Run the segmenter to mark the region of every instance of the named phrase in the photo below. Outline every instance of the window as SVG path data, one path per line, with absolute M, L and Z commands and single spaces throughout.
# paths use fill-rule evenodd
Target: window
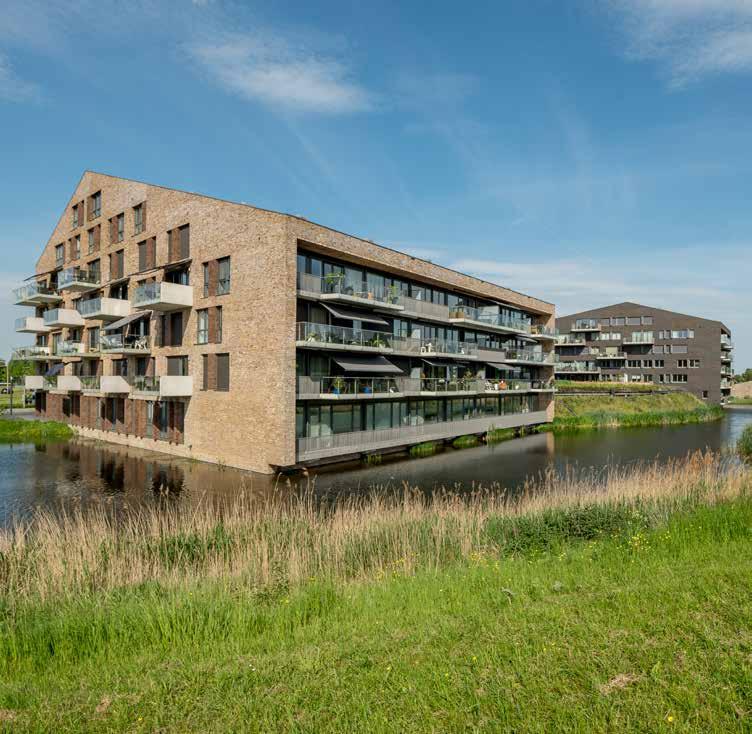
M 109 258 L 110 262 L 110 280 L 123 278 L 124 274 L 124 250 L 120 250 L 110 254 Z
M 164 346 L 182 346 L 183 332 L 183 314 L 179 310 L 163 317 L 169 320 L 169 344 Z
M 207 344 L 209 340 L 209 318 L 208 309 L 202 309 L 197 311 L 197 344 Z
M 81 256 L 81 235 L 76 235 L 73 241 L 73 259 L 79 259 Z
M 688 378 L 687 374 L 671 374 L 671 383 L 688 383 Z
M 657 360 L 654 360 L 654 366 L 657 368 L 663 368 L 665 365 L 665 360 L 661 359 Z
M 623 317 L 612 317 L 611 320 L 611 325 L 614 326 L 624 326 L 625 324 L 625 318 Z
M 100 334 L 100 327 L 90 327 L 88 330 L 88 350 L 94 352 L 99 350 Z
M 145 207 L 144 203 L 143 203 L 133 207 L 134 227 L 134 234 L 138 234 L 144 231 L 145 227 Z
M 203 263 L 203 297 L 209 297 L 210 270 L 210 263 Z
M 128 300 L 128 283 L 124 282 L 110 287 L 110 297 L 115 299 Z
M 694 338 L 694 330 L 684 329 L 682 330 L 675 330 L 671 331 L 671 339 L 690 339 Z
M 703 390 L 702 395 L 703 398 L 706 399 L 709 397 L 709 391 L 705 390 Z
M 689 362 L 689 367 L 692 368 L 700 368 L 701 366 L 701 360 L 699 359 L 690 359 Z
M 630 368 L 638 368 L 642 365 L 641 364 L 640 360 L 628 360 L 627 363 L 627 367 Z
M 94 253 L 95 249 L 95 242 L 94 229 L 90 229 L 87 233 L 88 241 L 88 254 Z
M 640 317 L 627 317 L 626 320 L 626 325 L 631 326 L 639 326 L 642 324 L 641 319 Z
M 92 195 L 89 200 L 89 219 L 93 219 L 99 217 L 101 214 L 101 191 Z
M 653 325 L 653 317 L 651 316 L 642 316 L 641 319 L 642 325 Z
M 216 367 L 217 373 L 216 377 L 217 383 L 217 390 L 226 391 L 230 390 L 230 371 L 229 354 L 216 354 Z
M 99 283 L 101 279 L 101 263 L 100 259 L 95 259 L 88 264 L 89 272 L 95 282 Z
M 188 376 L 188 356 L 172 356 L 167 358 L 167 374 L 170 376 Z
M 80 215 L 79 204 L 72 207 L 72 228 L 77 228 L 81 223 L 81 219 Z
M 651 360 L 643 360 L 642 363 L 642 367 L 645 368 L 652 368 L 653 366 L 653 361 Z
M 60 266 L 64 263 L 65 255 L 65 244 L 59 244 L 55 246 L 55 254 L 56 266 Z
M 688 360 L 684 359 L 681 359 L 677 361 L 677 367 L 680 368 L 688 368 Z
M 223 321 L 223 311 L 221 305 L 216 308 L 216 332 L 215 343 L 222 343 Z
M 225 257 L 218 259 L 217 264 L 218 270 L 217 295 L 222 295 L 230 293 L 230 257 Z
M 115 244 L 124 240 L 124 213 L 122 213 L 110 219 L 110 243 Z
M 684 354 L 688 353 L 688 349 L 687 345 L 673 345 L 671 348 L 671 353 Z

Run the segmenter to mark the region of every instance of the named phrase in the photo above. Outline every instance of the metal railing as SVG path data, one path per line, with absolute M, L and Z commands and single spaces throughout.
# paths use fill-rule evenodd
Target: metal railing
M 130 350 L 146 352 L 150 350 L 150 341 L 149 336 L 139 335 L 103 334 L 100 338 L 100 345 L 101 351 L 116 351 L 125 349 Z
M 371 300 L 390 305 L 401 305 L 402 291 L 394 286 L 374 286 L 360 280 L 348 279 L 344 273 L 333 273 L 322 277 L 303 273 L 297 273 L 298 290 L 306 292 L 327 295 L 338 294 L 367 300 Z
M 485 380 L 485 392 L 498 392 L 536 390 L 550 390 L 554 387 L 552 382 L 539 380 L 522 380 L 512 379 L 506 380 L 503 379 L 499 380 Z
M 546 353 L 538 350 L 516 349 L 505 349 L 503 352 L 503 359 L 514 361 L 524 361 L 538 363 L 549 363 L 553 361 L 554 357 L 553 353 Z
M 525 333 L 530 333 L 532 328 L 531 322 L 525 320 L 512 318 L 499 313 L 495 313 L 464 305 L 458 305 L 451 308 L 449 315 L 450 320 L 456 320 L 460 319 L 473 321 L 485 325 L 513 330 Z
M 73 283 L 84 283 L 90 285 L 99 285 L 101 277 L 100 271 L 96 270 L 88 270 L 77 267 L 72 267 L 61 271 L 58 275 L 58 290 L 64 289 Z
M 530 333 L 533 335 L 539 335 L 546 336 L 554 338 L 558 335 L 558 329 L 541 325 L 533 324 L 531 326 Z
M 26 300 L 34 297 L 38 295 L 57 296 L 55 290 L 44 284 L 40 284 L 35 282 L 32 282 L 13 290 L 14 301 Z
M 461 392 L 476 393 L 484 391 L 484 381 L 474 378 L 420 378 L 420 393 L 440 393 Z
M 391 349 L 393 337 L 387 332 L 366 330 L 322 324 L 317 324 L 305 322 L 298 322 L 296 338 L 298 342 L 346 345 L 349 346 L 368 347 L 382 349 Z
M 434 303 L 426 300 L 407 296 L 403 292 L 401 303 L 404 307 L 405 312 L 428 318 L 432 318 L 444 321 L 449 321 L 449 307 L 443 304 Z
M 556 341 L 557 345 L 584 345 L 586 342 L 585 338 L 581 336 L 577 336 L 569 334 L 561 334 L 557 336 Z

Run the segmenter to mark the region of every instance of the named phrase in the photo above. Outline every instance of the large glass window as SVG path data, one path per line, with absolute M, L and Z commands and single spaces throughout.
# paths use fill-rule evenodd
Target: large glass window
M 230 277 L 231 279 L 230 257 L 219 258 L 217 262 L 218 272 L 217 288 L 216 295 L 222 295 L 230 293 Z
M 209 315 L 207 309 L 202 309 L 197 311 L 197 344 L 207 344 L 209 335 Z

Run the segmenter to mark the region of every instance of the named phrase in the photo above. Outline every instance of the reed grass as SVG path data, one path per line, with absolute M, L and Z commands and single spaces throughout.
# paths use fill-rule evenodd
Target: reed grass
M 737 442 L 737 451 L 744 460 L 752 463 L 752 425 L 748 425 L 743 431 Z

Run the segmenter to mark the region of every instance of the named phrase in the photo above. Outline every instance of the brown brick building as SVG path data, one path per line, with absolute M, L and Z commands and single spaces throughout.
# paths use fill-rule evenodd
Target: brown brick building
M 712 403 L 720 403 L 730 394 L 732 371 L 732 346 L 730 330 L 721 322 L 628 302 L 617 304 L 557 318 L 556 375 L 558 379 L 657 383 L 683 388 Z
M 72 424 L 84 435 L 264 472 L 473 433 L 544 422 L 553 418 L 553 305 L 293 216 L 101 174 L 85 172 L 37 262 L 36 272 L 15 293 L 16 304 L 34 307 L 34 314 L 18 319 L 17 331 L 35 334 L 35 344 L 16 349 L 16 356 L 35 360 L 38 374 L 26 379 L 42 415 Z

